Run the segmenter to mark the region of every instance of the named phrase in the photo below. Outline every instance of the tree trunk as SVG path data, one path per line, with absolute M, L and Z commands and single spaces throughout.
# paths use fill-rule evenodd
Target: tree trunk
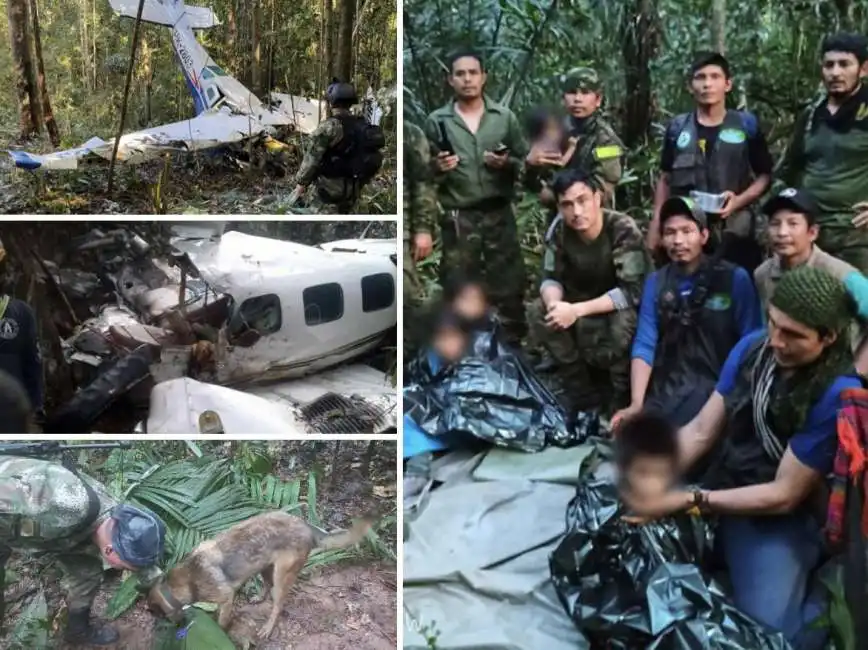
M 30 0 L 30 7 L 32 20 L 34 49 L 36 61 L 37 75 L 36 81 L 42 108 L 42 116 L 52 144 L 55 148 L 60 147 L 60 138 L 58 126 L 54 117 L 47 86 L 41 42 L 40 24 L 37 4 L 37 0 Z
M 334 9 L 333 0 L 323 0 L 323 19 L 324 27 L 323 32 L 323 37 L 324 77 L 329 79 L 335 74 L 334 67 Z
M 28 0 L 8 0 L 8 19 L 11 49 L 19 108 L 19 118 L 20 134 L 22 138 L 28 138 L 40 131 L 40 121 L 38 97 L 36 89 L 33 61 L 31 50 L 31 32 L 28 19 Z
M 712 5 L 712 46 L 715 51 L 721 54 L 725 54 L 726 12 L 726 0 L 713 0 Z
M 351 82 L 352 78 L 353 56 L 352 44 L 353 40 L 353 27 L 355 16 L 356 3 L 355 0 L 339 0 L 340 4 L 340 17 L 337 52 L 337 62 L 335 74 L 342 82 Z
M 153 51 L 145 34 L 142 34 L 142 73 L 144 78 L 145 90 L 144 122 L 143 126 L 149 125 L 152 119 L 152 96 L 154 72 L 152 62 Z
M 261 21 L 262 17 L 261 0 L 254 0 L 252 9 L 253 13 L 252 17 L 251 58 L 251 77 L 252 89 L 254 93 L 261 94 L 262 90 L 262 67 L 261 44 Z

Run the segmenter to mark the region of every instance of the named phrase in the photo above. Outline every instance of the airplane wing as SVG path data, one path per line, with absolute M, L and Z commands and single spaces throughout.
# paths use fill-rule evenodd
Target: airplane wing
M 298 96 L 281 93 L 272 92 L 270 96 L 272 101 L 276 103 L 279 110 L 291 116 L 296 129 L 302 134 L 309 135 L 314 131 L 322 120 L 326 118 L 326 112 L 325 103 Z
M 260 134 L 267 128 L 264 124 L 245 115 L 232 115 L 221 112 L 203 114 L 195 118 L 122 135 L 117 156 L 118 161 L 137 165 L 168 151 L 194 152 L 235 143 Z M 115 140 L 106 141 L 95 137 L 77 148 L 41 155 L 18 151 L 8 151 L 16 167 L 29 170 L 43 169 L 52 170 L 73 170 L 78 168 L 80 161 L 93 155 L 110 161 Z

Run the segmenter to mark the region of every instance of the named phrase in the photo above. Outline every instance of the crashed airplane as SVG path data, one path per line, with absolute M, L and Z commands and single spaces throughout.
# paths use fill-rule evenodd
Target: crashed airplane
M 132 395 L 149 404 L 147 421 L 138 428 L 146 433 L 379 433 L 394 430 L 397 410 L 396 391 L 384 368 L 369 360 L 397 335 L 397 239 L 349 240 L 317 247 L 223 230 L 223 223 L 200 222 L 174 226 L 168 259 L 152 255 L 149 243 L 124 231 L 97 232 L 77 250 L 114 247 L 104 258 L 103 278 L 112 284 L 116 302 L 101 306 L 96 316 L 85 322 L 63 344 L 66 358 L 86 386 L 46 424 L 46 432 L 87 428 L 122 395 Z
M 212 9 L 185 5 L 184 0 L 145 0 L 142 16 L 143 21 L 168 27 L 172 30 L 172 42 L 176 57 L 192 96 L 196 114 L 194 118 L 126 134 L 120 138 L 116 160 L 130 164 L 138 164 L 158 157 L 168 152 L 194 152 L 235 146 L 246 141 L 253 141 L 272 151 L 286 147 L 279 139 L 282 134 L 294 132 L 310 134 L 325 116 L 325 103 L 296 96 L 271 92 L 269 104 L 263 102 L 240 82 L 219 67 L 196 38 L 194 30 L 205 30 L 220 24 Z M 8 151 L 16 167 L 27 170 L 73 170 L 91 162 L 99 164 L 111 160 L 115 139 L 107 141 L 95 136 L 77 148 L 40 155 L 14 150 Z M 109 0 L 112 8 L 122 16 L 136 18 L 139 0 Z M 369 96 L 365 112 L 372 123 L 378 124 L 382 114 L 374 98 Z

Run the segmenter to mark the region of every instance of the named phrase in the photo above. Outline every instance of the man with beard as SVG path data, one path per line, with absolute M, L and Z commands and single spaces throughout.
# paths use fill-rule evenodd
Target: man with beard
M 817 222 L 820 227 L 817 244 L 831 255 L 848 262 L 863 273 L 868 273 L 868 90 L 860 79 L 868 74 L 868 38 L 862 35 L 842 33 L 827 37 L 822 44 L 822 76 L 827 95 L 807 109 L 796 122 L 792 139 L 781 167 L 780 175 L 785 184 L 807 190 L 817 202 L 819 210 Z
M 426 125 L 426 136 L 438 152 L 435 162 L 437 172 L 438 198 L 445 215 L 441 223 L 442 255 L 440 274 L 442 283 L 455 272 L 482 278 L 491 289 L 491 298 L 502 319 L 506 341 L 517 347 L 526 332 L 523 301 L 526 277 L 513 207 L 517 182 L 526 153 L 526 144 L 517 119 L 511 111 L 484 94 L 486 75 L 481 56 L 473 51 L 461 51 L 450 57 L 448 81 L 455 94 L 454 99 L 429 115 Z
M 786 636 L 794 649 L 813 650 L 824 648 L 829 627 L 817 623 L 828 603 L 829 591 L 817 581 L 816 570 L 823 559 L 823 542 L 819 514 L 812 505 L 823 497 L 825 477 L 831 472 L 838 442 L 837 419 L 844 391 L 862 385 L 854 371 L 846 330 L 853 317 L 852 300 L 841 282 L 821 269 L 804 266 L 784 275 L 769 302 L 768 329 L 749 334 L 734 347 L 722 369 L 716 388 L 697 416 L 679 431 L 680 461 L 687 470 L 721 440 L 721 450 L 714 455 L 712 468 L 704 487 L 712 489 L 687 491 L 679 488 L 650 498 L 631 490 L 623 492 L 627 505 L 641 521 L 694 509 L 720 517 L 715 539 L 721 546 L 732 587 L 733 603 L 746 614 Z
M 756 116 L 751 113 L 726 109 L 726 97 L 733 85 L 729 62 L 717 52 L 705 52 L 698 55 L 690 69 L 689 85 L 696 103 L 694 111 L 676 116 L 668 125 L 661 155 L 661 174 L 655 191 L 654 215 L 648 231 L 648 247 L 655 251 L 660 243 L 660 209 L 669 196 L 694 196 L 711 220 L 724 220 L 722 240 L 713 233 L 712 247 L 724 246 L 723 258 L 745 268 L 751 272 L 761 263 L 764 254 L 758 239 L 760 229 L 753 205 L 769 187 L 773 166 L 773 161 Z
M 637 331 L 632 350 L 631 373 L 631 404 L 613 417 L 613 426 L 617 426 L 622 419 L 646 408 L 661 412 L 681 427 L 694 417 L 713 391 L 722 367 L 733 347 L 747 334 L 761 327 L 762 321 L 757 293 L 746 270 L 702 253 L 709 236 L 707 217 L 690 198 L 674 197 L 666 201 L 660 210 L 660 225 L 663 244 L 671 262 L 648 277 L 643 292 Z
M 650 267 L 641 232 L 633 219 L 627 215 L 602 209 L 603 189 L 589 172 L 578 169 L 568 169 L 554 177 L 553 188 L 561 215 L 552 225 L 552 235 L 545 252 L 540 297 L 530 307 L 528 318 L 534 337 L 550 354 L 562 379 L 570 408 L 577 410 L 597 410 L 608 415 L 629 404 L 629 348 L 636 326 L 636 317 L 644 279 Z

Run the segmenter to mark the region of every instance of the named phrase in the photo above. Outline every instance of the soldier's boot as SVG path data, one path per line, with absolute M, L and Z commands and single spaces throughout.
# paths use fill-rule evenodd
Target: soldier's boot
M 90 608 L 73 611 L 69 611 L 67 627 L 65 633 L 65 639 L 69 644 L 78 645 L 111 646 L 118 642 L 120 636 L 115 628 L 91 623 L 90 618 Z

